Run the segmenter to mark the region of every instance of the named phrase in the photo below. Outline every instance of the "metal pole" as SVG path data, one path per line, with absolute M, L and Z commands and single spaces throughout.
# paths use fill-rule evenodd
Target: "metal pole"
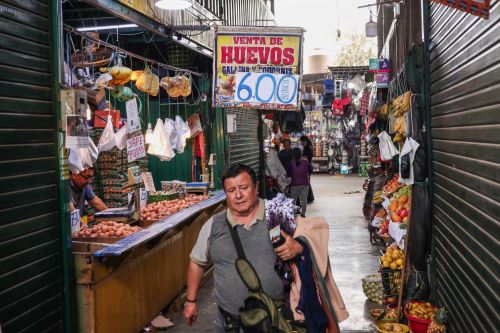
M 388 4 L 397 3 L 401 3 L 401 0 L 390 0 L 388 1 L 381 1 L 377 3 L 373 4 L 364 5 L 362 6 L 358 6 L 358 9 L 361 8 L 371 7 L 374 6 Z
M 430 4 L 428 0 L 422 0 L 422 26 L 424 43 L 423 60 L 423 65 L 424 69 L 423 74 L 423 92 L 425 119 L 424 127 L 422 130 L 425 134 L 426 138 L 428 181 L 428 187 L 429 199 L 431 203 L 431 218 L 433 223 L 432 227 L 431 250 L 430 281 L 429 281 L 431 288 L 431 300 L 435 300 L 436 287 L 435 283 L 435 272 L 436 268 L 435 257 L 435 240 L 434 236 L 435 232 L 435 226 L 433 216 L 433 208 L 432 201 L 433 195 L 432 178 L 432 141 L 431 132 L 430 83 L 430 49 L 429 45 L 430 35 Z

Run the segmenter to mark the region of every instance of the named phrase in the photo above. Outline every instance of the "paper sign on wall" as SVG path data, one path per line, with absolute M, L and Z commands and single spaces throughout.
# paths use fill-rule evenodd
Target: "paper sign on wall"
M 144 139 L 143 135 L 140 135 L 127 139 L 127 160 L 129 163 L 138 159 L 146 156 L 146 152 L 144 143 Z
M 139 118 L 137 102 L 135 98 L 132 99 L 126 102 L 127 124 L 127 133 L 132 133 L 140 130 L 141 129 L 140 118 Z
M 152 192 L 156 191 L 153 179 L 151 172 L 142 172 L 141 174 L 143 181 L 144 184 L 147 192 Z

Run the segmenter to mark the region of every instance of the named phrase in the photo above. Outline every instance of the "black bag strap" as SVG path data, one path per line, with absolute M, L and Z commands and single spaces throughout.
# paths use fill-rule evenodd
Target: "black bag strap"
M 251 263 L 246 257 L 239 235 L 235 227 L 234 227 L 226 220 L 231 236 L 237 252 L 238 257 L 235 262 L 236 270 L 242 281 L 244 283 L 248 290 L 253 292 L 255 291 L 262 290 L 262 284 L 256 270 Z
M 234 227 L 226 220 L 229 230 L 238 255 L 238 258 L 247 260 L 246 259 L 246 257 L 237 231 L 235 227 Z

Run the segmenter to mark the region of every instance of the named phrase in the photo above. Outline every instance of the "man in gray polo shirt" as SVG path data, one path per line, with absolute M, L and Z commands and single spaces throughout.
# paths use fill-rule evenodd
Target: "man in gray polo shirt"
M 191 259 L 187 274 L 187 300 L 184 310 L 184 316 L 190 326 L 195 322 L 198 311 L 196 300 L 197 292 L 206 267 L 214 264 L 214 290 L 216 299 L 221 311 L 215 322 L 215 332 L 226 332 L 230 319 L 238 320 L 239 310 L 243 305 L 248 292 L 235 268 L 235 262 L 237 255 L 230 233 L 229 226 L 236 229 L 240 238 L 246 257 L 252 264 L 257 272 L 265 292 L 275 299 L 283 299 L 283 290 L 282 281 L 274 269 L 274 264 L 277 256 L 284 260 L 289 260 L 302 252 L 302 246 L 290 236 L 283 233 L 286 242 L 274 250 L 271 243 L 265 219 L 265 212 L 264 201 L 257 196 L 258 183 L 253 169 L 243 164 L 238 164 L 230 167 L 224 174 L 222 179 L 228 210 L 216 215 L 205 223 L 200 232 L 196 243 L 191 253 Z

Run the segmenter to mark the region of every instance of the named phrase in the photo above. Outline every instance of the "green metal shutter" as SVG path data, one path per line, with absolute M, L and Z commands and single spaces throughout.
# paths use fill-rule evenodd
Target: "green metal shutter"
M 54 112 L 51 67 L 50 31 L 51 27 L 48 0 L 8 0 L 0 2 L 0 190 L 0 322 L 3 333 L 34 332 L 55 332 L 63 330 L 63 319 L 61 269 L 61 245 L 57 198 L 58 166 Z
M 252 167 L 257 174 L 259 174 L 260 168 L 260 155 L 261 147 L 259 141 L 259 123 L 260 119 L 258 110 L 240 109 L 226 109 L 227 114 L 236 114 L 236 129 L 235 133 L 228 134 L 228 164 L 243 163 Z
M 492 1 L 491 18 L 487 20 L 435 3 L 431 5 L 430 20 L 431 116 L 433 154 L 433 208 L 436 279 L 435 283 L 437 302 L 450 310 L 449 332 L 497 332 L 500 325 L 500 302 L 499 247 L 500 223 L 500 114 L 500 1 Z

